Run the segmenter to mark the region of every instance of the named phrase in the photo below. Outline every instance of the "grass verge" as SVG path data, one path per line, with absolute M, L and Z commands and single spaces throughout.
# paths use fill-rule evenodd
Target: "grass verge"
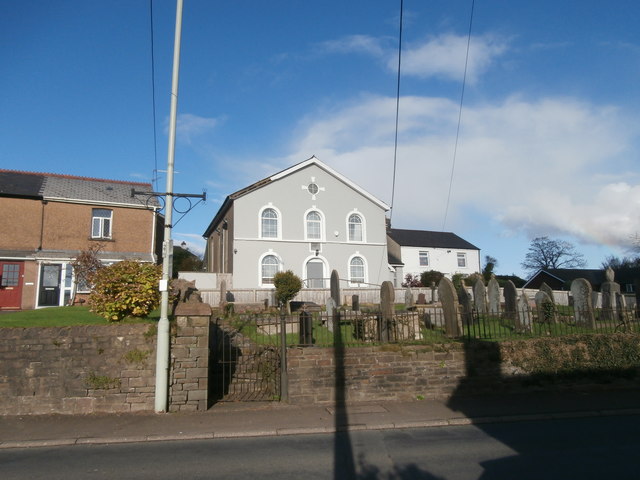
M 88 307 L 80 306 L 75 306 L 71 307 L 55 307 L 8 313 L 4 313 L 0 315 L 0 328 L 7 327 L 56 327 L 80 325 L 104 325 L 113 323 L 89 311 Z M 156 323 L 160 316 L 159 309 L 152 311 L 148 317 L 142 318 L 127 318 L 120 322 L 114 323 Z

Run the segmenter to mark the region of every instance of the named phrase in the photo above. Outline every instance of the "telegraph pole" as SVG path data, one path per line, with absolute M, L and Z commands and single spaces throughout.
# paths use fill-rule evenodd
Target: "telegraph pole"
M 169 308 L 169 284 L 172 274 L 173 243 L 172 238 L 173 204 L 173 185 L 176 129 L 180 54 L 180 48 L 183 0 L 177 0 L 173 66 L 168 151 L 166 187 L 165 221 L 163 247 L 163 259 L 162 278 L 160 282 L 161 300 L 161 316 L 158 324 L 157 341 L 156 375 L 155 394 L 155 412 L 167 412 L 169 373 L 169 349 L 170 345 L 168 312 Z

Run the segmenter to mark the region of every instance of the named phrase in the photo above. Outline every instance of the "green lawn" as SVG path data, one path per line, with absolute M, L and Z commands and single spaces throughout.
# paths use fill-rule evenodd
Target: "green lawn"
M 103 325 L 111 323 L 105 319 L 94 314 L 89 311 L 88 307 L 78 306 L 71 307 L 55 307 L 0 314 L 0 327 L 54 327 L 80 325 Z M 154 311 L 147 318 L 127 318 L 121 323 L 141 323 L 146 322 L 153 323 L 158 321 L 160 316 L 159 309 Z

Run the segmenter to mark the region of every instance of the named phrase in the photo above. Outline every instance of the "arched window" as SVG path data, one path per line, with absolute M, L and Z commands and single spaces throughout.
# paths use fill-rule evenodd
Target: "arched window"
M 267 255 L 262 258 L 261 263 L 261 281 L 262 285 L 268 285 L 273 284 L 273 278 L 279 270 L 280 263 L 278 259 L 275 255 Z
M 322 218 L 320 214 L 316 211 L 310 211 L 306 217 L 306 229 L 307 239 L 314 240 L 321 240 L 322 236 Z
M 348 241 L 363 241 L 363 221 L 361 216 L 354 213 L 349 216 L 348 221 Z
M 261 214 L 261 238 L 278 238 L 278 215 L 275 209 L 271 208 L 265 208 Z
M 356 256 L 351 258 L 349 265 L 349 280 L 350 284 L 357 284 L 365 282 L 365 263 L 362 257 Z

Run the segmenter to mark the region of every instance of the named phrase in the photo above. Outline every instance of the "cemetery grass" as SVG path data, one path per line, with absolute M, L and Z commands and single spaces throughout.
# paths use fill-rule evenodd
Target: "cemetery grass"
M 88 307 L 82 306 L 74 306 L 72 307 L 54 307 L 32 310 L 27 310 L 18 312 L 4 313 L 0 316 L 0 328 L 49 327 L 58 327 L 82 325 L 100 325 L 128 323 L 156 323 L 159 319 L 161 310 L 157 309 L 144 318 L 135 318 L 129 317 L 120 322 L 110 322 L 103 318 L 89 311 Z

